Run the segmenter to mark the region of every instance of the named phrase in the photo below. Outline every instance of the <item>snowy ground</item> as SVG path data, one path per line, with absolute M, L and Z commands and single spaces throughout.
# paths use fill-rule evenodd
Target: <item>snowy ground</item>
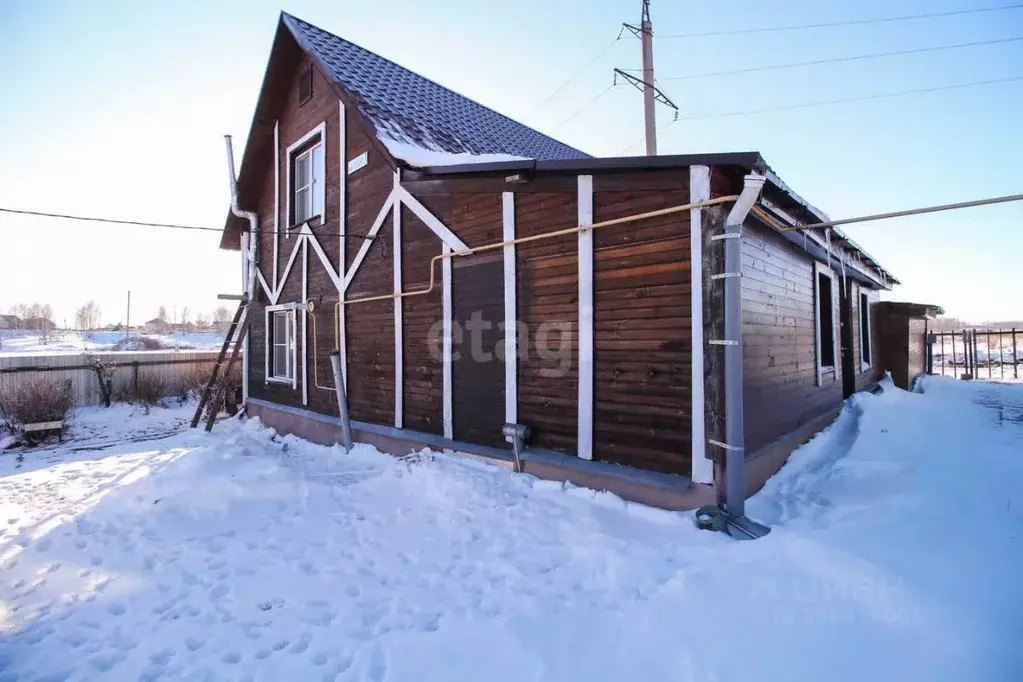
M 158 440 L 126 442 L 124 436 L 157 438 L 189 417 L 188 406 L 140 415 L 124 407 L 82 410 L 70 444 L 26 453 L 20 468 L 9 451 L 0 456 L 0 680 L 464 680 L 468 681 L 603 680 L 1013 680 L 1023 665 L 1020 575 L 1023 561 L 1023 386 L 957 382 L 938 378 L 924 381 L 924 395 L 896 391 L 856 397 L 831 429 L 802 449 L 749 505 L 752 514 L 775 527 L 768 537 L 749 543 L 694 529 L 690 516 L 625 504 L 611 495 L 555 485 L 480 464 L 426 452 L 401 462 L 360 445 L 351 455 L 274 435 L 254 422 L 222 421 L 210 435 L 185 430 Z
M 57 330 L 49 333 L 49 340 L 43 344 L 38 331 L 0 331 L 0 353 L 42 353 L 79 352 L 87 350 L 147 350 L 139 341 L 140 337 L 151 340 L 165 350 L 184 349 L 220 349 L 225 335 L 216 331 L 200 332 L 174 332 L 167 334 L 140 334 L 133 331 L 130 339 L 126 339 L 124 332 L 81 332 Z

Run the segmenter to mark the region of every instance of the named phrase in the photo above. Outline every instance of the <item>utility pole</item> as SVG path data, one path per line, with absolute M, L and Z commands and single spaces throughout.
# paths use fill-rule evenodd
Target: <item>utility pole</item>
M 654 88 L 654 75 L 652 37 L 652 26 L 649 13 L 649 0 L 642 0 L 642 15 L 640 29 L 640 34 L 642 49 L 642 63 L 645 129 L 646 155 L 651 156 L 657 155 L 656 131 Z
M 130 336 L 130 290 L 128 290 L 127 297 L 127 308 L 125 330 L 125 339 L 127 340 Z
M 623 30 L 627 30 L 640 39 L 642 52 L 642 77 L 638 78 L 618 68 L 614 69 L 616 83 L 618 75 L 643 92 L 644 106 L 644 119 L 646 155 L 651 156 L 657 155 L 655 104 L 659 102 L 665 104 L 675 110 L 675 118 L 678 119 L 678 108 L 655 84 L 652 39 L 653 34 L 649 11 L 650 0 L 642 0 L 641 26 L 637 27 L 627 23 L 623 24 Z

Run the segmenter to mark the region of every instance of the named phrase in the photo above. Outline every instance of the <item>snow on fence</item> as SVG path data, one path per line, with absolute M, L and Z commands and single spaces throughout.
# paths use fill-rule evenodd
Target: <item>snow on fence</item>
M 113 370 L 112 382 L 114 397 L 143 377 L 154 377 L 163 383 L 169 394 L 182 392 L 184 387 L 194 384 L 197 375 L 208 377 L 218 354 L 216 350 L 195 350 L 197 351 L 93 352 L 79 354 L 19 355 L 0 354 L 0 394 L 15 390 L 21 385 L 38 378 L 70 380 L 75 404 L 81 406 L 102 404 L 102 396 L 99 380 L 93 364 L 96 359 Z

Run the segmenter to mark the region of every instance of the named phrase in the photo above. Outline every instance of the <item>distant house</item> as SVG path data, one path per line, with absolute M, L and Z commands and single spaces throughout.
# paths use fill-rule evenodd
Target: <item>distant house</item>
M 147 333 L 156 334 L 164 334 L 168 332 L 170 328 L 170 324 L 159 318 L 153 318 L 143 324 L 143 331 Z
M 22 328 L 22 321 L 17 315 L 0 315 L 0 330 L 14 330 Z
M 35 317 L 33 318 L 26 318 L 22 323 L 22 329 L 32 331 L 53 331 L 56 327 L 55 323 L 51 320 L 43 318 Z

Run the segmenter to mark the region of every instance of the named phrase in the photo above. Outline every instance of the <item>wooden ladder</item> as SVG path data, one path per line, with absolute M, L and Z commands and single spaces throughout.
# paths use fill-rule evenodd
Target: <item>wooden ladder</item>
M 191 423 L 192 429 L 198 426 L 205 409 L 207 414 L 205 428 L 207 432 L 211 431 L 217 415 L 224 400 L 228 385 L 227 379 L 239 354 L 250 323 L 249 309 L 250 305 L 248 297 L 243 297 L 240 301 L 222 346 Z M 224 367 L 229 348 L 231 348 L 231 353 Z

